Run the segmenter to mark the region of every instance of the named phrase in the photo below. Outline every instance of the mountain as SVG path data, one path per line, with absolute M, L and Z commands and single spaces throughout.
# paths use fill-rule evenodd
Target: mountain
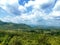
M 30 25 L 22 24 L 17 24 L 8 22 L 4 22 L 0 21 L 0 30 L 12 30 L 23 29 L 29 29 L 33 27 L 28 26 Z
M 4 22 L 0 21 L 0 30 L 21 30 L 28 31 L 35 30 L 33 31 L 38 30 L 55 30 L 55 29 L 59 30 L 60 28 L 60 27 L 52 26 L 43 26 L 45 25 L 33 26 L 33 27 L 29 25 L 23 24 L 19 24 L 8 22 Z

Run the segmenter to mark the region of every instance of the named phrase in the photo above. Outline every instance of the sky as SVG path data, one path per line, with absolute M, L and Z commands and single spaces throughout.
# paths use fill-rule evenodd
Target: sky
M 40 25 L 53 26 L 60 26 L 60 0 L 0 0 L 0 20 L 4 21 L 5 22 L 9 22 L 18 23 L 22 23 L 30 25 Z

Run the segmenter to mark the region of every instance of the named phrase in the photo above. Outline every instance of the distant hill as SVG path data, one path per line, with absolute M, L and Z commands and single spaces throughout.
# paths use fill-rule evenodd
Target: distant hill
M 53 27 L 55 26 L 42 26 L 44 25 L 37 26 L 33 26 L 33 27 L 29 25 L 23 24 L 19 24 L 8 22 L 4 22 L 0 21 L 0 30 L 22 30 L 27 31 L 25 30 L 29 31 L 34 30 L 34 31 L 39 30 L 59 30 L 60 28 L 60 27 L 55 27 L 57 26 Z
M 23 29 L 29 29 L 33 27 L 28 26 L 30 25 L 22 24 L 17 24 L 8 22 L 4 22 L 0 21 L 0 30 L 12 30 Z

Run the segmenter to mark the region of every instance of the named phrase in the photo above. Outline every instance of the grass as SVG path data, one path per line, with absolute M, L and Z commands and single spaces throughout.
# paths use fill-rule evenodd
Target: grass
M 33 31 L 29 31 L 15 30 L 0 30 L 0 45 L 60 45 L 60 30 L 57 31 L 57 30 L 54 31 L 48 30 L 43 31 L 45 30 L 42 31 L 37 31 L 39 32 Z

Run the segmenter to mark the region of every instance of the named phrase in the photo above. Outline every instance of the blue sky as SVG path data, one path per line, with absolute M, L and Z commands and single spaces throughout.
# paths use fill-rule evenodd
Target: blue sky
M 31 25 L 41 25 L 54 26 L 60 26 L 60 0 L 0 0 L 0 20 L 5 21 L 3 22 L 8 22 L 19 23 L 23 23 Z

